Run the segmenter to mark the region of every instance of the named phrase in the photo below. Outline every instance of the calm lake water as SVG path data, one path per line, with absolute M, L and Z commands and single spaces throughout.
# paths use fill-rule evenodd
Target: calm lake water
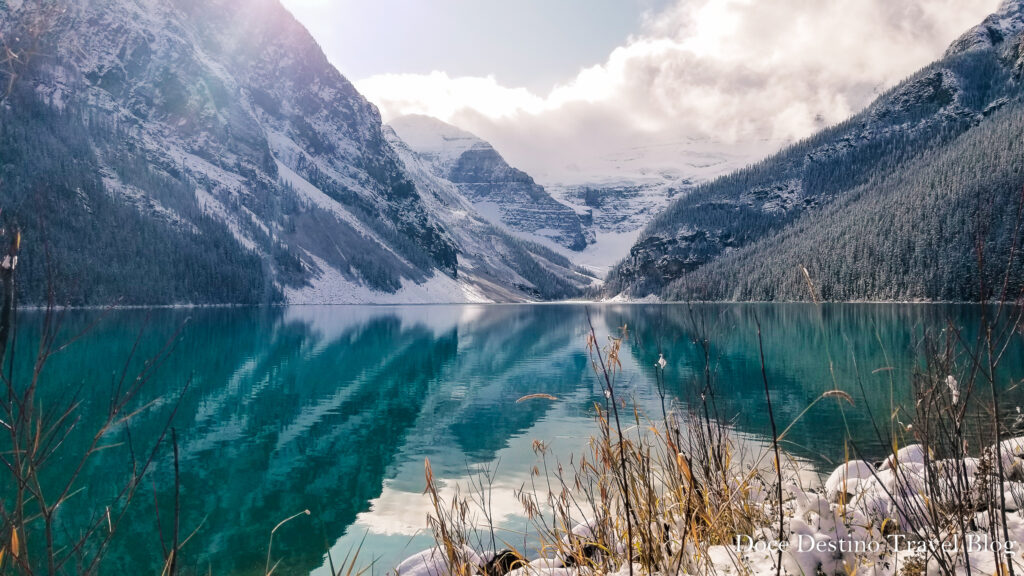
M 379 558 L 375 574 L 428 545 L 424 530 L 429 501 L 423 495 L 425 458 L 448 487 L 463 483 L 481 466 L 497 468 L 494 508 L 501 525 L 521 526 L 513 491 L 527 481 L 536 461 L 532 441 L 545 440 L 559 455 L 580 454 L 593 430 L 593 403 L 604 398 L 585 351 L 588 307 L 581 305 L 442 306 L 168 310 L 65 313 L 58 341 L 66 340 L 91 325 L 87 335 L 51 358 L 42 381 L 45 401 L 81 397 L 79 433 L 69 438 L 49 473 L 64 475 L 108 409 L 110 394 L 128 363 L 129 379 L 170 340 L 174 349 L 152 372 L 135 406 L 157 400 L 133 421 L 130 441 L 139 453 L 149 446 L 186 383 L 175 422 L 180 450 L 182 534 L 197 532 L 183 549 L 184 573 L 231 575 L 263 574 L 269 532 L 279 521 L 307 508 L 312 512 L 283 526 L 274 537 L 274 556 L 283 558 L 279 574 L 323 574 L 328 548 L 337 562 L 364 539 L 362 559 Z M 682 405 L 695 401 L 702 385 L 703 355 L 695 341 L 694 320 L 706 326 L 719 405 L 738 435 L 755 442 L 769 434 L 758 355 L 755 318 L 762 323 L 768 375 L 780 428 L 788 425 L 821 393 L 837 386 L 853 396 L 856 407 L 830 400 L 818 404 L 792 427 L 786 449 L 824 469 L 843 456 L 845 437 L 870 457 L 880 455 L 883 446 L 870 427 L 870 414 L 886 421 L 894 382 L 898 402 L 909 402 L 908 385 L 924 330 L 941 330 L 949 323 L 970 333 L 977 325 L 979 307 L 924 305 L 792 305 L 679 305 L 589 305 L 599 338 L 628 326 L 618 386 L 654 417 L 661 413 L 654 380 L 659 348 L 665 352 L 668 395 Z M 174 478 L 170 446 L 165 444 L 109 555 L 103 573 L 157 574 L 162 560 L 154 498 L 167 531 Z M 106 451 L 87 469 L 78 492 L 61 511 L 61 520 L 71 531 L 103 510 L 130 466 L 125 429 L 111 437 L 125 444 Z M 43 314 L 28 311 L 20 316 L 15 378 L 28 373 Z M 1002 372 L 1007 380 L 1024 376 L 1020 341 L 1009 347 Z M 552 394 L 558 400 L 515 401 L 534 392 Z

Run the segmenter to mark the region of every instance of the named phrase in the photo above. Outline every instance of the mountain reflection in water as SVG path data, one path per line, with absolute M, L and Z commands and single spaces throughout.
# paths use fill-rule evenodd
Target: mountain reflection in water
M 593 427 L 593 402 L 603 400 L 601 386 L 592 373 L 584 344 L 588 329 L 584 305 L 358 307 L 92 311 L 67 311 L 61 333 L 67 338 L 102 317 L 88 336 L 53 357 L 44 376 L 44 403 L 81 386 L 80 432 L 68 440 L 50 474 L 65 474 L 105 414 L 111 388 L 141 332 L 132 365 L 137 369 L 180 330 L 169 358 L 155 372 L 138 403 L 161 400 L 131 423 L 133 445 L 151 445 L 174 399 L 188 382 L 175 423 L 181 455 L 181 524 L 183 536 L 199 528 L 182 551 L 183 573 L 263 574 L 270 531 L 280 520 L 308 508 L 312 514 L 294 519 L 275 533 L 273 557 L 282 559 L 278 574 L 325 573 L 327 549 L 337 562 L 363 541 L 362 559 L 380 558 L 374 572 L 384 571 L 430 542 L 424 528 L 430 501 L 423 495 L 425 458 L 448 491 L 482 468 L 497 469 L 493 508 L 499 524 L 518 530 L 525 527 L 513 491 L 528 481 L 537 458 L 530 445 L 542 439 L 561 457 L 582 453 Z M 851 393 L 856 406 L 829 400 L 816 405 L 790 431 L 785 449 L 823 468 L 843 456 L 847 433 L 859 450 L 876 457 L 884 448 L 872 430 L 869 414 L 888 419 L 892 381 L 899 401 L 906 401 L 918 341 L 925 328 L 941 330 L 947 320 L 969 333 L 977 327 L 978 308 L 968 305 L 743 305 L 591 305 L 589 309 L 600 338 L 626 327 L 619 389 L 655 418 L 661 411 L 653 376 L 660 349 L 668 363 L 664 372 L 670 397 L 684 405 L 697 399 L 703 384 L 704 355 L 695 341 L 694 321 L 706 324 L 719 409 L 740 436 L 759 443 L 768 435 L 754 318 L 761 322 L 776 419 L 786 427 L 822 392 L 837 387 Z M 153 502 L 173 503 L 173 473 L 170 449 L 165 449 L 104 564 L 104 573 L 157 573 L 163 561 Z M 115 494 L 130 463 L 126 449 L 110 449 L 94 460 L 81 484 L 85 488 L 62 508 L 61 519 L 69 528 L 83 524 Z M 21 316 L 15 372 L 28 371 L 43 315 L 29 311 Z M 1022 347 L 1009 347 L 1003 374 L 1021 376 Z M 554 395 L 558 400 L 515 401 L 534 392 Z

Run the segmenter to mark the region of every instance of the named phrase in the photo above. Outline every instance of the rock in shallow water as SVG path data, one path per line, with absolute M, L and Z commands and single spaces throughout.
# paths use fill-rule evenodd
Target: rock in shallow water
M 504 576 L 513 570 L 523 566 L 527 563 L 519 555 L 512 551 L 507 549 L 496 553 L 482 565 L 483 576 Z

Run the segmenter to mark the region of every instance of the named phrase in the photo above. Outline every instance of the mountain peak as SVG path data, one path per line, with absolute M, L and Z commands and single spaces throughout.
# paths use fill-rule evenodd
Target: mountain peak
M 1024 0 L 1003 0 L 998 9 L 979 24 L 971 28 L 950 45 L 945 54 L 946 57 L 978 49 L 983 49 L 992 47 L 1001 48 L 1005 46 L 1016 46 L 1016 40 L 1024 29 Z
M 47 230 L 66 231 L 50 238 L 59 277 L 70 276 L 60 265 L 73 262 L 75 282 L 86 288 L 67 297 L 74 304 L 105 304 L 115 297 L 127 304 L 292 302 L 311 303 L 509 301 L 577 296 L 592 278 L 573 269 L 570 261 L 550 249 L 516 239 L 475 212 L 453 184 L 435 178 L 381 120 L 378 112 L 328 60 L 312 35 L 276 0 L 75 0 L 39 39 L 48 57 L 19 77 L 0 111 L 0 124 L 21 139 L 0 139 L 0 156 L 5 162 L 4 198 L 24 198 L 36 189 L 53 189 L 46 199 L 62 208 L 35 211 L 35 204 L 8 202 L 17 221 L 42 221 Z M 414 144 L 485 156 L 477 166 L 497 155 L 486 142 L 439 121 L 419 116 L 404 125 L 430 125 L 436 140 L 409 138 Z M 579 220 L 568 207 L 546 219 L 532 196 L 510 198 L 547 230 L 563 220 L 559 235 L 582 242 Z M 30 2 L 14 13 L 23 0 L 0 0 L 0 31 L 31 25 Z M 104 242 L 82 243 L 117 225 L 137 250 L 128 251 Z M 23 284 L 32 302 L 45 301 L 45 283 Z M 35 244 L 25 251 L 26 262 L 45 261 Z M 47 177 L 71 184 L 50 187 Z M 82 265 L 82 249 L 94 256 Z
M 1024 9 L 1024 0 L 1003 0 L 996 12 L 998 14 L 1008 14 L 1015 13 L 1020 14 Z
M 528 174 L 511 166 L 489 143 L 466 131 L 429 116 L 412 115 L 395 118 L 389 125 L 416 156 L 426 162 L 435 175 L 450 182 L 495 226 L 513 231 L 526 239 L 550 246 L 559 246 L 575 251 L 583 250 L 589 244 L 580 217 L 572 208 L 557 201 Z
M 441 162 L 457 160 L 466 151 L 476 148 L 491 148 L 490 144 L 469 132 L 430 116 L 414 114 L 395 118 L 389 124 L 401 139 L 406 142 L 413 151 Z

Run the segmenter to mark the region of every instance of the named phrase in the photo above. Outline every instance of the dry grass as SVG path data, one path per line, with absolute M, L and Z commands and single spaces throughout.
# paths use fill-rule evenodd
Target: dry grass
M 665 404 L 660 421 L 651 420 L 617 394 L 621 347 L 628 333 L 626 326 L 602 345 L 592 328 L 586 341 L 593 368 L 604 389 L 604 402 L 594 404 L 596 429 L 586 453 L 565 463 L 554 460 L 543 441 L 532 444 L 539 461 L 532 471 L 530 483 L 516 493 L 530 524 L 539 556 L 558 559 L 564 565 L 605 573 L 621 569 L 650 573 L 709 573 L 708 546 L 733 544 L 737 535 L 753 535 L 758 527 L 770 522 L 768 499 L 777 492 L 778 476 L 773 467 L 763 465 L 767 455 L 744 452 L 719 418 L 708 381 L 701 404 L 682 412 Z M 426 469 L 427 491 L 435 508 L 429 523 L 450 574 L 468 574 L 479 569 L 471 560 L 476 531 L 494 532 L 493 526 L 473 526 L 482 499 L 455 494 L 447 503 L 441 498 L 428 462 Z M 522 565 L 530 556 L 505 541 L 491 550 L 504 546 Z
M 718 412 L 706 323 L 691 308 L 694 342 L 705 354 L 699 400 L 684 407 L 667 399 L 662 362 L 655 371 L 662 413 L 653 419 L 619 396 L 618 382 L 625 325 L 602 343 L 591 325 L 586 344 L 594 372 L 602 386 L 605 400 L 594 404 L 596 431 L 585 454 L 566 463 L 553 458 L 544 442 L 533 442 L 538 461 L 530 482 L 516 494 L 531 525 L 537 550 L 531 556 L 504 543 L 521 565 L 538 556 L 551 559 L 550 566 L 577 567 L 597 573 L 715 574 L 722 558 L 712 559 L 712 548 L 729 550 L 739 536 L 786 541 L 792 537 L 789 524 L 800 512 L 799 493 L 825 495 L 823 487 L 797 486 L 800 466 L 780 448 L 794 424 L 821 401 L 856 406 L 855 395 L 834 387 L 808 404 L 794 421 L 775 426 L 770 385 L 761 355 L 766 410 L 772 423 L 769 445 L 757 447 L 733 439 L 728 419 Z M 992 542 L 1011 540 L 1006 502 L 1024 500 L 1006 480 L 1024 480 L 1024 440 L 1010 453 L 1004 442 L 1021 431 L 1006 425 L 1000 396 L 1021 383 L 1002 375 L 1001 362 L 1009 346 L 1019 346 L 1024 329 L 1024 307 L 1019 297 L 1015 302 L 981 306 L 979 333 L 970 339 L 953 323 L 922 335 L 919 344 L 920 364 L 909 383 L 890 382 L 892 412 L 886 421 L 872 421 L 878 440 L 895 454 L 913 443 L 923 456 L 919 469 L 898 464 L 891 466 L 891 481 L 880 480 L 882 470 L 872 469 L 890 505 L 881 516 L 854 511 L 845 477 L 837 495 L 826 505 L 839 531 L 860 532 L 883 542 L 892 535 L 938 543 L 929 552 L 897 560 L 895 574 L 955 573 L 979 562 L 962 547 L 942 546 L 982 531 Z M 452 575 L 473 572 L 473 539 L 474 499 L 457 495 L 448 505 L 441 501 L 428 468 L 427 483 L 436 511 L 430 522 L 439 544 L 450 553 Z M 819 564 L 817 573 L 856 574 L 861 566 L 894 561 L 890 551 L 880 556 L 841 561 L 829 573 Z M 998 576 L 1015 576 L 1015 566 L 993 551 L 992 563 Z M 844 463 L 866 456 L 848 432 Z M 743 557 L 732 554 L 732 568 L 739 574 L 751 573 Z M 912 403 L 897 403 L 896 388 L 909 385 Z M 771 562 L 774 573 L 783 571 L 782 552 Z M 860 398 L 867 405 L 867 391 L 860 383 Z

